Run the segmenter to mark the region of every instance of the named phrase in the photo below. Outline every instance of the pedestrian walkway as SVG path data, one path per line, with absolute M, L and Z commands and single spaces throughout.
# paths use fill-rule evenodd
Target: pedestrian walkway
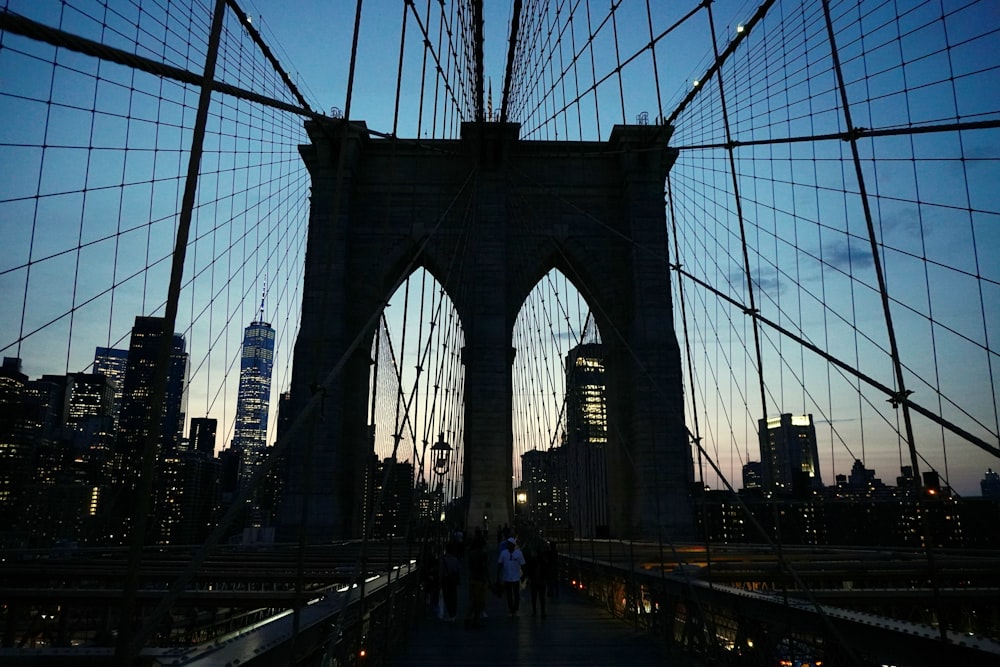
M 691 663 L 666 654 L 666 649 L 652 638 L 634 630 L 628 623 L 616 618 L 580 593 L 563 589 L 558 598 L 549 598 L 546 618 L 531 615 L 530 595 L 522 595 L 520 614 L 515 618 L 508 617 L 505 601 L 491 595 L 487 604 L 488 617 L 483 628 L 466 628 L 462 621 L 468 602 L 467 597 L 460 597 L 458 620 L 447 623 L 429 612 L 411 628 L 407 641 L 392 653 L 386 663 L 389 667 L 436 667 L 444 665 L 501 665 L 507 663 L 539 667 L 588 666 L 628 666 L 665 665 L 688 667 Z M 467 595 L 464 585 L 460 595 Z

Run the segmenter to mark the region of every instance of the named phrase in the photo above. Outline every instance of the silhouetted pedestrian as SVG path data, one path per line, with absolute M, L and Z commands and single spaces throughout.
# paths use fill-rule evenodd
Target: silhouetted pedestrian
M 457 614 L 457 591 L 460 580 L 460 562 L 456 554 L 456 545 L 452 542 L 447 545 L 445 553 L 441 559 L 440 577 L 442 594 L 444 603 L 444 620 L 454 621 Z
M 506 540 L 506 549 L 500 552 L 498 559 L 497 579 L 503 582 L 505 588 L 508 607 L 510 616 L 514 618 L 518 614 L 520 599 L 520 584 L 525 560 L 522 552 L 517 546 L 515 538 L 511 537 Z
M 532 549 L 526 555 L 527 564 L 526 569 L 531 598 L 532 616 L 536 616 L 540 605 L 542 618 L 546 618 L 546 593 L 549 570 L 547 563 L 550 556 L 548 545 L 542 542 L 535 542 Z
M 477 528 L 467 553 L 467 561 L 469 581 L 469 608 L 465 621 L 466 627 L 483 627 L 482 618 L 485 610 L 488 586 L 489 563 L 486 549 L 485 538 L 481 530 Z
M 424 603 L 426 608 L 436 613 L 438 609 L 440 588 L 440 570 L 439 559 L 435 554 L 434 548 L 429 544 L 425 544 L 420 559 L 420 571 L 424 597 Z
M 545 556 L 543 560 L 543 565 L 544 575 L 548 597 L 554 598 L 558 596 L 558 577 L 559 569 L 557 548 L 555 541 L 550 540 L 547 545 Z

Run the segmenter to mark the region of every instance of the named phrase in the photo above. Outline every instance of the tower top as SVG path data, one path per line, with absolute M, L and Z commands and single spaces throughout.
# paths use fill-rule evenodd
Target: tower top
M 260 322 L 264 322 L 264 317 L 265 303 L 267 291 L 267 276 L 265 272 L 264 280 L 264 284 L 262 289 L 262 293 L 260 305 L 258 311 L 258 316 L 256 321 Z

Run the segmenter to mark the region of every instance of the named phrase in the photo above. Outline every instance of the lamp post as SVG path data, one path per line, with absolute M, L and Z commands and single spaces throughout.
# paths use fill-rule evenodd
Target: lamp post
M 450 459 L 452 451 L 452 447 L 444 440 L 444 433 L 439 433 L 438 439 L 431 447 L 433 458 L 433 472 L 438 476 L 437 491 L 442 502 L 441 519 L 444 520 L 443 495 L 443 477 L 450 471 Z
M 450 470 L 450 457 L 452 452 L 452 448 L 448 443 L 444 441 L 443 433 L 440 433 L 437 442 L 431 447 L 434 457 L 433 471 L 441 478 Z

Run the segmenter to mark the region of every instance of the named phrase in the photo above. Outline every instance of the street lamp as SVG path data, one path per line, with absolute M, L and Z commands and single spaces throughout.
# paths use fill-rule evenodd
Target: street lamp
M 452 448 L 448 443 L 444 441 L 444 434 L 440 433 L 438 439 L 431 448 L 433 459 L 433 471 L 438 476 L 437 493 L 442 502 L 441 513 L 440 519 L 444 522 L 445 516 L 443 502 L 443 476 L 448 473 L 450 466 L 450 457 L 452 452 Z
M 444 441 L 443 433 L 440 433 L 437 441 L 431 448 L 434 458 L 433 469 L 435 474 L 442 478 L 450 470 L 450 457 L 452 452 L 452 448 L 448 443 Z

